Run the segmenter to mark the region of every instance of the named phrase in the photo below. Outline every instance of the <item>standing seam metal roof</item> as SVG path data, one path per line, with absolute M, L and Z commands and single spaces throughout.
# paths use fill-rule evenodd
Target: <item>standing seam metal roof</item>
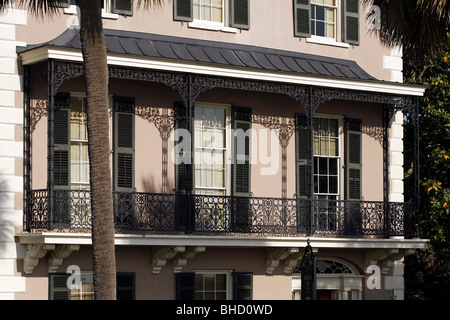
M 208 64 L 273 71 L 289 72 L 307 75 L 312 75 L 351 79 L 372 80 L 377 80 L 363 70 L 357 63 L 353 61 L 303 53 L 273 49 L 255 46 L 194 39 L 119 30 L 104 29 L 107 51 L 111 53 L 165 59 L 204 63 Z M 81 50 L 81 45 L 79 29 L 71 27 L 54 39 L 45 43 L 27 46 L 22 52 L 45 46 L 75 49 Z

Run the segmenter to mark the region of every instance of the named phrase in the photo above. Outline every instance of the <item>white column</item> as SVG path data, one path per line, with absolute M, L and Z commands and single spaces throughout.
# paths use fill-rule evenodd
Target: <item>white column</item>
M 21 135 L 23 120 L 23 104 L 16 105 L 17 99 L 16 95 L 22 91 L 22 79 L 17 73 L 16 67 L 17 63 L 16 44 L 16 25 L 26 25 L 27 20 L 26 12 L 22 10 L 10 9 L 0 14 L 0 299 L 14 299 L 15 292 L 25 292 L 25 278 L 15 276 L 17 253 L 21 251 L 14 239 L 15 229 L 22 226 L 23 214 L 22 210 L 23 186 L 22 168 L 23 156 L 23 144 Z

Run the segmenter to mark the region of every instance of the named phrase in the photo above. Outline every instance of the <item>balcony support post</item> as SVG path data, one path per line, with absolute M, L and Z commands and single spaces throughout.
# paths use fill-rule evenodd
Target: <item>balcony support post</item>
M 23 198 L 24 226 L 24 230 L 29 231 L 31 230 L 29 215 L 30 210 L 31 194 L 31 132 L 30 128 L 31 118 L 31 113 L 30 94 L 31 90 L 30 71 L 30 66 L 24 66 L 24 110 L 23 133 L 23 185 L 24 189 Z
M 48 210 L 47 208 L 48 216 L 48 229 L 51 230 L 53 229 L 53 225 L 54 215 L 53 210 L 54 188 L 54 109 L 55 97 L 57 88 L 55 88 L 55 74 L 54 63 L 53 59 L 48 59 L 48 73 L 47 77 L 48 91 L 48 96 L 47 111 L 48 115 L 47 126 L 48 139 L 47 152 L 47 174 Z

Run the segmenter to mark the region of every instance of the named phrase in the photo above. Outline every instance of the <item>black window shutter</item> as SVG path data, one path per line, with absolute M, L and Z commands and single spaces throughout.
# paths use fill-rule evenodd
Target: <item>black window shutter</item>
M 194 300 L 195 298 L 195 273 L 191 272 L 186 272 L 184 273 L 177 273 L 175 274 L 176 280 L 176 300 Z
M 187 178 L 187 167 L 186 163 L 182 162 L 183 163 L 175 164 L 175 188 L 177 193 L 185 193 L 187 188 L 186 180 Z M 174 116 L 175 130 L 181 129 L 188 130 L 186 115 L 186 108 L 183 102 L 177 101 L 174 104 Z M 181 137 L 179 141 L 175 141 L 175 146 L 182 141 Z M 184 152 L 188 152 L 188 150 L 179 150 Z
M 362 124 L 361 120 L 357 119 L 346 119 L 346 126 L 347 134 L 346 132 L 347 158 L 347 200 L 361 200 L 362 194 L 361 196 L 362 152 L 362 139 L 361 130 Z
M 236 300 L 253 300 L 253 273 L 247 272 L 233 272 L 233 299 Z
M 134 134 L 135 103 L 134 98 L 126 97 L 114 97 L 114 169 L 114 183 L 115 191 L 130 192 L 134 191 Z
M 59 93 L 55 95 L 54 104 L 55 111 L 54 112 L 54 185 L 60 188 L 68 188 L 70 184 L 70 93 Z
M 231 3 L 231 27 L 233 27 L 243 29 L 249 29 L 250 27 L 250 8 L 249 6 L 250 0 L 232 0 Z
M 311 7 L 310 0 L 293 0 L 294 16 L 294 32 L 295 36 L 304 37 L 311 37 Z
M 116 294 L 117 300 L 135 300 L 135 273 L 133 272 L 118 272 L 116 275 Z
M 297 198 L 301 198 L 305 199 L 309 196 L 309 191 L 308 187 L 310 178 L 308 172 L 308 160 L 309 156 L 308 151 L 308 134 L 307 119 L 306 115 L 302 114 L 296 114 L 296 166 Z
M 112 12 L 118 14 L 132 16 L 133 14 L 133 1 L 131 0 L 113 0 L 112 3 Z
M 183 21 L 193 21 L 193 0 L 174 0 L 174 5 L 173 3 L 174 9 L 174 20 Z
M 234 160 L 234 195 L 248 197 L 251 191 L 250 181 L 251 181 L 250 157 L 251 151 L 251 140 L 252 138 L 250 133 L 252 117 L 252 112 L 251 108 L 241 107 L 233 107 L 234 123 L 234 152 L 233 156 Z
M 70 275 L 68 274 L 53 274 L 49 275 L 49 291 L 50 295 L 49 299 L 52 300 L 70 300 L 70 291 L 68 287 L 67 286 L 67 279 L 68 279 Z
M 360 37 L 359 32 L 360 34 L 359 21 L 359 0 L 344 0 L 344 30 L 345 42 L 351 44 L 359 45 Z

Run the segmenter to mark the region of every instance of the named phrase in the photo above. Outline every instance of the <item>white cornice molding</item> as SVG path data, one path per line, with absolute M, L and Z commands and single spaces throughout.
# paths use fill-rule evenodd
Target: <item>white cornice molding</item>
M 385 81 L 342 79 L 322 76 L 291 74 L 293 73 L 256 70 L 251 70 L 244 68 L 221 66 L 212 66 L 209 64 L 194 62 L 174 61 L 163 59 L 134 56 L 128 56 L 113 54 L 108 54 L 107 61 L 109 65 L 174 72 L 190 73 L 208 76 L 214 76 L 284 83 L 343 89 L 361 91 L 382 93 L 409 96 L 423 96 L 425 90 L 425 86 L 409 85 Z M 28 65 L 49 59 L 51 59 L 74 62 L 83 62 L 82 53 L 78 50 L 43 46 L 26 52 L 20 53 L 23 65 Z
M 306 247 L 308 238 L 312 246 L 316 248 L 355 249 L 423 249 L 430 240 L 424 239 L 405 239 L 401 238 L 377 239 L 345 238 L 295 237 L 225 236 L 183 235 L 115 234 L 115 244 L 118 246 L 174 246 L 181 245 L 185 246 L 226 247 L 243 248 L 247 247 L 256 248 L 299 248 Z M 20 244 L 49 244 L 47 245 L 61 244 L 92 245 L 91 233 L 60 233 L 45 232 L 41 233 L 25 233 L 15 234 Z

